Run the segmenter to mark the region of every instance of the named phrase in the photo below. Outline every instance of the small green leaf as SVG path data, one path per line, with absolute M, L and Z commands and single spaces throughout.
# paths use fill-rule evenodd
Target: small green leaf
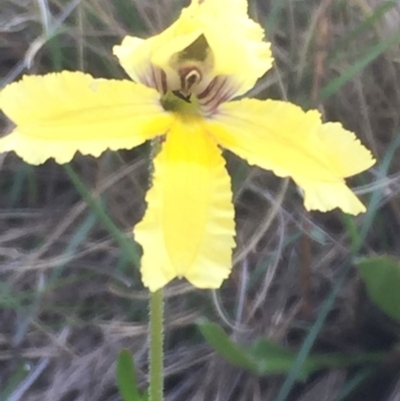
M 366 258 L 357 263 L 357 267 L 366 287 L 368 294 L 372 301 L 390 317 L 394 319 L 400 320 L 400 264 L 398 260 L 389 256 L 379 256 L 381 257 Z
M 214 349 L 228 361 L 234 365 L 244 368 L 253 372 L 258 375 L 263 376 L 270 374 L 280 374 L 288 372 L 296 358 L 297 352 L 289 350 L 266 339 L 257 339 L 252 346 L 247 349 L 233 342 L 221 327 L 217 324 L 202 320 L 198 325 L 201 332 L 208 343 L 212 345 Z M 301 380 L 306 379 L 315 368 L 312 361 L 307 361 L 297 377 Z
M 250 347 L 246 348 L 234 343 L 219 325 L 202 320 L 198 325 L 201 332 L 205 338 L 214 348 L 221 355 L 232 364 L 249 370 L 260 376 L 284 374 L 290 371 L 297 357 L 298 351 L 289 349 L 273 342 L 265 338 L 257 338 Z M 307 379 L 309 375 L 316 371 L 323 369 L 327 369 L 372 363 L 378 363 L 385 357 L 386 353 L 367 353 L 345 354 L 333 353 L 331 354 L 312 354 L 307 357 L 304 363 L 298 371 L 296 376 L 297 380 L 303 381 Z
M 257 364 L 249 354 L 238 345 L 234 343 L 220 326 L 202 319 L 198 324 L 198 326 L 203 336 L 209 344 L 213 346 L 213 348 L 227 360 L 234 365 L 250 370 L 258 374 L 258 369 Z
M 298 351 L 288 349 L 265 338 L 257 338 L 254 342 L 249 351 L 257 361 L 258 371 L 260 375 L 275 374 L 280 374 L 287 373 L 291 368 L 297 356 Z M 297 378 L 300 380 L 306 380 L 309 375 L 310 374 L 317 369 L 317 367 L 314 361 L 311 357 L 308 357 L 298 373 Z
M 119 353 L 117 363 L 117 370 L 116 372 L 118 388 L 121 395 L 124 401 L 143 401 L 137 388 L 136 374 L 135 371 L 133 359 L 129 351 L 123 348 Z

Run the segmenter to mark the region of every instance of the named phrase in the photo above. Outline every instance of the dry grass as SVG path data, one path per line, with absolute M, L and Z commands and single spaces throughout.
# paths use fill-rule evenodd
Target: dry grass
M 372 19 L 383 0 L 265 1 L 251 2 L 253 16 L 263 23 L 283 4 L 268 31 L 277 61 L 276 66 L 252 92 L 259 97 L 285 98 L 305 106 L 318 107 L 328 120 L 338 120 L 355 132 L 377 157 L 379 164 L 359 179 L 351 181 L 365 202 L 377 200 L 366 215 L 350 221 L 337 212 L 306 214 L 293 183 L 279 180 L 228 155 L 229 168 L 233 176 L 239 229 L 234 272 L 218 294 L 195 290 L 185 283 L 175 282 L 167 289 L 166 400 L 275 401 L 285 377 L 258 378 L 223 361 L 200 337 L 194 323 L 201 315 L 225 325 L 237 342 L 248 343 L 260 334 L 293 347 L 300 347 L 337 279 L 355 241 L 351 228 L 366 235 L 359 255 L 378 253 L 400 254 L 398 238 L 400 220 L 398 138 L 400 127 L 399 41 L 380 53 L 374 48 L 398 32 L 400 7 L 396 5 L 377 20 Z M 145 387 L 147 367 L 147 293 L 142 287 L 139 276 L 113 236 L 81 198 L 62 167 L 51 162 L 34 169 L 15 157 L 0 155 L 0 392 L 9 401 L 119 401 L 115 380 L 115 362 L 118 351 L 125 346 L 134 353 L 140 384 Z M 41 73 L 62 69 L 82 69 L 98 76 L 124 77 L 109 49 L 127 33 L 146 36 L 167 26 L 175 18 L 182 2 L 169 0 L 47 0 L 2 0 L 0 7 L 0 87 L 26 73 Z M 135 151 L 106 154 L 99 159 L 76 157 L 73 166 L 94 197 L 100 199 L 117 227 L 130 239 L 132 227 L 143 214 L 148 150 L 145 146 Z M 356 273 L 352 270 L 314 344 L 314 349 L 344 351 L 389 349 L 398 338 L 399 328 L 368 303 Z M 399 358 L 395 355 L 365 380 L 349 398 L 338 398 L 353 371 L 331 370 L 317 373 L 308 382 L 294 386 L 288 399 L 298 401 L 348 400 L 394 401 L 400 398 Z M 358 35 L 353 34 L 364 21 L 373 21 Z M 2 119 L 1 132 L 8 133 L 12 126 Z M 383 162 L 390 163 L 387 171 L 381 168 Z M 337 79 L 349 74 L 345 83 Z

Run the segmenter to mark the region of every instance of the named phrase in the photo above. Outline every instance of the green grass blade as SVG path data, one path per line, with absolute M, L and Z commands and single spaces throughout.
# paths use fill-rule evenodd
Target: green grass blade
M 97 218 L 95 214 L 90 214 L 76 230 L 74 234 L 67 245 L 64 251 L 61 255 L 61 259 L 65 262 L 60 263 L 56 268 L 52 270 L 51 281 L 59 279 L 67 262 L 70 258 L 76 251 L 80 245 L 84 242 L 88 235 L 90 231 L 94 226 L 97 221 Z
M 279 20 L 280 16 L 280 14 L 285 4 L 289 0 L 275 0 L 273 3 L 267 19 L 267 31 L 269 35 L 274 29 Z
M 310 353 L 312 347 L 333 305 L 336 298 L 339 293 L 348 274 L 351 266 L 348 260 L 347 262 L 342 265 L 341 269 L 342 273 L 337 280 L 331 292 L 322 305 L 317 318 L 315 322 L 309 331 L 300 349 L 296 359 L 282 386 L 275 401 L 285 401 L 295 383 L 300 371 L 305 363 Z
M 372 15 L 361 22 L 350 34 L 339 40 L 332 52 L 328 55 L 327 60 L 328 63 L 334 60 L 339 53 L 346 50 L 346 49 L 350 43 L 355 41 L 359 37 L 364 34 L 368 31 L 374 28 L 375 23 L 376 23 L 388 12 L 395 6 L 395 2 L 388 2 L 378 5 Z
M 323 87 L 320 92 L 320 99 L 325 100 L 331 96 L 338 92 L 339 89 L 353 78 L 369 65 L 373 61 L 380 55 L 386 51 L 390 47 L 400 42 L 400 31 L 387 40 L 380 41 L 370 48 L 369 49 L 368 53 L 354 64 L 348 68 L 340 75 L 336 78 L 331 80 L 328 84 Z
M 372 194 L 370 201 L 368 205 L 366 214 L 364 215 L 363 222 L 360 232 L 360 235 L 358 247 L 359 248 L 365 240 L 369 231 L 371 228 L 375 219 L 379 206 L 381 200 L 383 196 L 383 191 L 379 190 L 375 190 Z M 378 168 L 379 173 L 377 178 L 383 177 L 387 177 L 388 171 L 391 164 L 394 159 L 395 154 L 397 150 L 400 146 L 400 133 L 397 133 L 392 142 L 387 148 L 385 155 L 383 159 Z
M 346 399 L 352 392 L 354 390 L 363 382 L 375 371 L 374 367 L 369 366 L 363 369 L 359 372 L 358 372 L 346 382 L 339 392 L 338 396 L 333 400 L 336 401 L 342 401 Z
M 93 198 L 89 191 L 70 165 L 65 165 L 64 168 L 70 179 L 79 193 L 93 211 L 94 213 L 121 247 L 131 262 L 138 266 L 140 258 L 137 245 L 134 241 L 127 238 L 124 233 L 122 233 L 107 214 L 99 202 Z
M 6 383 L 4 388 L 0 390 L 0 401 L 7 401 L 12 393 L 18 386 L 26 377 L 29 373 L 30 370 L 28 364 L 23 363 L 25 364 L 20 364 L 11 376 L 11 377 L 8 381 L 8 383 Z

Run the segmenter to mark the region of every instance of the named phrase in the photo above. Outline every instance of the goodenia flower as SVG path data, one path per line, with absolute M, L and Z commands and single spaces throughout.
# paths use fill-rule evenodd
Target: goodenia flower
M 366 209 L 347 186 L 344 179 L 368 169 L 375 161 L 351 131 L 347 131 L 338 123 L 322 123 L 318 110 L 305 112 L 297 106 L 284 101 L 247 99 L 231 100 L 248 91 L 273 64 L 269 43 L 263 41 L 263 29 L 247 16 L 247 2 L 243 0 L 192 0 L 191 5 L 183 10 L 178 20 L 162 33 L 145 40 L 128 36 L 113 51 L 133 81 L 97 79 L 80 72 L 64 72 L 42 76 L 26 76 L 19 82 L 10 84 L 0 94 L 0 105 L 3 111 L 17 125 L 13 132 L 0 140 L 0 152 L 14 151 L 29 164 L 40 164 L 52 157 L 59 163 L 68 163 L 76 152 L 97 157 L 105 150 L 130 149 L 158 136 L 165 136 L 160 152 L 155 156 L 152 186 L 146 197 L 147 209 L 142 220 L 134 229 L 135 238 L 143 248 L 141 271 L 144 284 L 154 292 L 176 277 L 184 277 L 198 288 L 218 288 L 230 272 L 235 230 L 230 177 L 226 170 L 221 148 L 231 151 L 251 164 L 270 170 L 280 177 L 291 177 L 302 190 L 306 209 L 326 211 L 336 208 L 355 215 Z

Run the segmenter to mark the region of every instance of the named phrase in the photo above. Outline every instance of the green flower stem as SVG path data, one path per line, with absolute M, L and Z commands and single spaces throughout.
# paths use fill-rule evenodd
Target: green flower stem
M 163 401 L 163 321 L 163 290 L 162 289 L 150 294 L 150 350 L 149 352 L 150 372 L 149 401 Z

